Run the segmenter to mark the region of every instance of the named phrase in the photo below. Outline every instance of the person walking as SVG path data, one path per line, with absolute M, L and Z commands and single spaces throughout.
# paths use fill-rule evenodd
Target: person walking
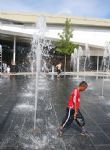
M 64 130 L 64 128 L 66 128 L 70 126 L 74 119 L 76 121 L 81 130 L 81 135 L 85 135 L 86 133 L 86 131 L 84 127 L 85 125 L 85 121 L 83 116 L 80 110 L 80 92 L 85 91 L 87 89 L 88 85 L 85 81 L 82 81 L 79 85 L 78 87 L 75 87 L 70 95 L 67 105 L 66 110 L 66 114 L 61 124 L 59 132 L 60 136 L 63 134 Z
M 57 78 L 59 78 L 61 73 L 61 71 L 62 63 L 60 61 L 60 63 L 56 65 L 57 71 Z

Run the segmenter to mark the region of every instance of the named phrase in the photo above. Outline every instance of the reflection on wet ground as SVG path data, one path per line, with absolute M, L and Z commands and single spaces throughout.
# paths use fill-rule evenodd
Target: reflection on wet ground
M 21 76 L 1 77 L 0 80 L 0 140 L 0 149 L 3 150 L 64 150 L 110 150 L 110 90 L 109 92 L 110 85 L 109 81 L 104 84 L 104 98 L 101 97 L 101 91 L 102 79 L 97 79 L 94 77 L 86 77 L 89 86 L 87 90 L 83 93 L 81 93 L 81 110 L 85 118 L 86 122 L 86 129 L 90 134 L 87 136 L 81 136 L 80 131 L 76 124 L 72 124 L 71 128 L 65 131 L 63 137 L 58 137 L 57 133 L 57 129 L 63 118 L 65 113 L 65 109 L 68 97 L 73 87 L 77 85 L 83 78 L 78 79 L 72 76 L 63 77 L 59 79 L 55 78 L 51 78 L 51 76 L 47 76 L 41 75 L 39 82 L 39 93 L 37 115 L 37 120 L 36 125 L 37 127 L 35 131 L 33 130 L 34 122 L 34 107 L 35 99 L 34 95 L 35 91 L 35 80 L 34 76 L 28 75 L 29 76 Z

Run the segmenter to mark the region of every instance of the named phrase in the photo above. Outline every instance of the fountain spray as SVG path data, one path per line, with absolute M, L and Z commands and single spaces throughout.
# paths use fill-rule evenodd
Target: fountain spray
M 34 121 L 34 131 L 36 128 L 36 119 L 37 115 L 36 110 L 37 112 L 38 95 L 38 85 L 39 79 L 41 68 L 41 62 L 42 58 L 43 48 L 45 44 L 45 39 L 46 25 L 46 21 L 45 17 L 39 17 L 36 24 L 36 31 L 33 36 L 32 47 L 33 59 L 35 59 L 35 64 L 36 68 L 35 66 L 36 76 L 35 91 L 35 106 Z

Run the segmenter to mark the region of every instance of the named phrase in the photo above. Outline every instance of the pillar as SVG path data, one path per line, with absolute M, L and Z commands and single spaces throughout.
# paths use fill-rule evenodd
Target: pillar
M 13 58 L 12 65 L 16 65 L 16 36 L 14 36 L 13 47 Z
M 97 56 L 97 74 L 99 71 L 99 56 Z

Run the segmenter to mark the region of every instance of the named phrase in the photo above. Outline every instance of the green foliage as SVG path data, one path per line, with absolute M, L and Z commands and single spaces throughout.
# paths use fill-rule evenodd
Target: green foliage
M 72 25 L 71 24 L 71 20 L 67 18 L 66 18 L 64 30 L 63 30 L 62 34 L 58 34 L 60 38 L 57 42 L 56 40 L 55 46 L 56 44 L 56 51 L 60 53 L 65 55 L 69 55 L 73 52 L 75 51 L 73 50 L 79 46 L 77 45 L 70 41 L 70 40 L 73 36 L 72 31 L 73 33 Z

